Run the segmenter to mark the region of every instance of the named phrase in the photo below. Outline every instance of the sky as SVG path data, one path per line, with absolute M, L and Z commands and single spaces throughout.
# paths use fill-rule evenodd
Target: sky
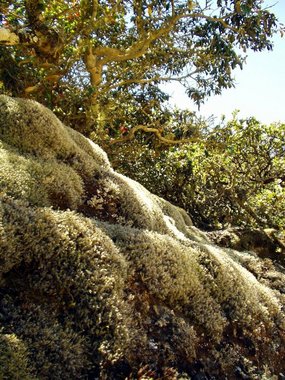
M 192 110 L 206 117 L 213 115 L 219 119 L 224 114 L 228 120 L 234 110 L 239 110 L 239 117 L 248 117 L 253 116 L 262 123 L 269 124 L 273 122 L 280 122 L 285 123 L 285 35 L 282 39 L 279 34 L 273 38 L 274 44 L 273 51 L 255 52 L 247 51 L 247 60 L 242 70 L 239 69 L 235 70 L 234 75 L 236 82 L 236 87 L 232 89 L 224 90 L 222 95 L 212 96 L 198 109 L 185 94 L 183 87 L 176 84 L 168 84 L 164 88 L 172 97 L 170 103 L 179 107 Z M 265 0 L 266 5 L 271 5 L 275 4 L 272 9 L 281 23 L 285 24 L 285 0 Z

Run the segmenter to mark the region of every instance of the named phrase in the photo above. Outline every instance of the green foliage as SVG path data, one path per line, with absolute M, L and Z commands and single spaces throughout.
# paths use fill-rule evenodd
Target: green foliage
M 138 180 L 153 192 L 186 209 L 200 226 L 214 228 L 229 225 L 245 225 L 284 227 L 284 221 L 284 149 L 281 142 L 284 137 L 284 125 L 261 126 L 255 119 L 240 121 L 236 118 L 227 124 L 215 127 L 186 111 L 171 110 L 165 105 L 169 97 L 159 89 L 159 84 L 174 80 L 184 85 L 188 94 L 198 105 L 211 95 L 233 86 L 233 71 L 244 63 L 242 51 L 272 49 L 271 38 L 282 26 L 261 0 L 202 2 L 181 1 L 171 4 L 165 0 L 152 3 L 145 1 L 108 1 L 94 2 L 73 0 L 47 1 L 8 1 L 1 2 L 0 26 L 18 35 L 20 42 L 17 46 L 0 46 L 0 89 L 2 93 L 33 98 L 48 106 L 64 123 L 89 136 L 107 150 L 114 166 L 124 173 Z M 76 209 L 82 200 L 83 185 L 90 187 L 85 178 L 82 184 L 76 175 L 88 170 L 79 165 L 75 176 L 67 175 L 74 184 L 67 200 L 60 192 L 54 198 L 63 199 L 58 202 Z M 190 144 L 162 147 L 163 138 L 167 141 L 186 139 Z M 37 189 L 35 184 L 23 178 L 23 188 Z M 131 144 L 114 145 L 115 141 L 124 142 L 136 130 Z M 63 167 L 59 165 L 53 167 L 56 173 L 63 173 Z M 6 162 L 4 170 L 8 174 Z M 48 178 L 50 169 L 46 168 Z
M 1 46 L 3 53 L 0 62 L 0 77 L 4 93 L 21 96 L 30 96 L 48 106 L 68 124 L 88 135 L 95 130 L 97 138 L 104 139 L 108 133 L 115 138 L 122 125 L 132 128 L 144 120 L 144 124 L 152 124 L 153 110 L 158 115 L 165 96 L 159 90 L 159 84 L 174 80 L 182 84 L 191 98 L 199 105 L 209 94 L 216 94 L 234 85 L 232 73 L 236 67 L 242 67 L 244 58 L 238 51 L 250 49 L 259 51 L 272 48 L 271 38 L 281 28 L 274 14 L 263 8 L 263 1 L 257 0 L 203 2 L 182 1 L 171 4 L 167 1 L 116 1 L 108 0 L 91 2 L 74 0 L 12 1 L 1 2 L 1 13 L 0 26 L 17 34 L 21 42 L 16 46 Z M 161 118 L 160 127 L 165 123 Z
M 196 142 L 181 145 L 169 148 L 165 148 L 160 151 L 138 145 L 131 155 L 125 147 L 113 159 L 117 168 L 144 184 L 148 189 L 184 208 L 188 211 L 198 225 L 205 228 L 218 228 L 231 225 L 247 225 L 267 227 L 284 228 L 285 222 L 285 194 L 284 190 L 285 154 L 284 147 L 285 125 L 279 123 L 268 125 L 263 125 L 253 118 L 242 120 L 235 115 L 231 121 L 215 126 L 206 127 L 205 123 L 200 125 L 200 136 L 196 134 Z M 180 127 L 180 136 L 183 136 L 183 123 Z M 192 125 L 192 129 L 199 131 L 198 124 L 196 128 Z M 188 134 L 191 129 L 184 126 Z
M 202 127 L 191 113 L 168 110 L 165 104 L 169 97 L 159 89 L 159 84 L 174 80 L 184 85 L 189 96 L 199 105 L 210 94 L 216 94 L 234 85 L 232 74 L 236 67 L 242 67 L 244 58 L 238 51 L 272 49 L 271 37 L 283 28 L 260 0 L 201 2 L 182 1 L 171 4 L 165 0 L 152 3 L 145 1 L 109 1 L 93 2 L 73 0 L 48 1 L 30 0 L 7 1 L 1 3 L 0 27 L 17 35 L 21 42 L 15 46 L 1 46 L 0 70 L 1 92 L 18 96 L 32 97 L 51 108 L 64 122 L 98 142 L 110 153 L 114 165 L 143 183 L 150 189 L 189 211 L 198 223 L 214 225 L 256 223 L 260 225 L 281 226 L 284 222 L 282 214 L 284 193 L 280 173 L 283 169 L 281 145 L 277 153 L 271 151 L 277 148 L 281 127 L 266 127 L 262 135 L 259 124 L 253 120 L 241 122 L 234 121 L 227 126 L 216 127 L 213 131 L 203 123 Z M 169 141 L 184 138 L 197 142 L 187 146 L 162 149 L 159 136 Z M 137 151 L 129 144 L 121 145 L 114 154 L 113 143 L 117 140 L 124 140 L 136 127 Z M 147 126 L 152 129 L 151 134 L 145 134 Z M 181 194 L 177 194 L 176 188 L 182 189 Z M 79 202 L 74 200 L 72 207 Z

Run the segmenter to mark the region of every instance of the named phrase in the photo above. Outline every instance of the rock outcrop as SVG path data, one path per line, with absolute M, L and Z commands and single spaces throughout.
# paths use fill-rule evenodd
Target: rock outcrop
M 0 378 L 7 379 L 159 379 L 276 379 L 285 373 L 285 277 L 282 268 L 269 259 L 263 260 L 254 254 L 215 246 L 204 233 L 195 228 L 185 211 L 150 193 L 138 183 L 113 171 L 106 155 L 98 146 L 75 131 L 65 126 L 47 109 L 36 102 L 0 96 Z

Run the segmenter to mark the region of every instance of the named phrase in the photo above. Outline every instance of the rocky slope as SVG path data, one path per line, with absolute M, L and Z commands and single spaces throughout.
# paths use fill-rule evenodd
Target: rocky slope
M 208 237 L 193 226 L 190 219 L 184 211 L 153 195 L 137 183 L 113 171 L 106 155 L 99 147 L 73 130 L 65 126 L 47 109 L 35 102 L 0 96 L 0 379 L 182 379 L 278 379 L 285 374 L 285 277 L 280 266 L 268 259 L 260 259 L 253 253 L 218 247 L 211 243 Z

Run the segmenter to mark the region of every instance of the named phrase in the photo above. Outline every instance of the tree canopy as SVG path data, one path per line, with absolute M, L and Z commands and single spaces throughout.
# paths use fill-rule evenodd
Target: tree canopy
M 101 1 L 71 0 L 49 1 L 41 0 L 1 1 L 0 41 L 2 57 L 0 65 L 2 85 L 9 94 L 34 97 L 47 105 L 60 115 L 69 115 L 69 122 L 75 126 L 88 124 L 84 132 L 89 133 L 92 129 L 109 128 L 117 130 L 122 126 L 133 127 L 141 123 L 140 119 L 144 120 L 144 126 L 155 122 L 153 115 L 161 112 L 161 102 L 168 97 L 159 90 L 159 84 L 169 81 L 176 81 L 183 84 L 189 96 L 199 105 L 210 94 L 219 94 L 223 89 L 234 86 L 233 70 L 244 63 L 244 54 L 249 48 L 258 51 L 272 48 L 271 38 L 280 28 L 275 15 L 265 8 L 263 0 L 249 0 L 155 1 L 135 0 L 129 1 L 113 0 Z M 164 123 L 160 120 L 154 124 L 155 128 Z

